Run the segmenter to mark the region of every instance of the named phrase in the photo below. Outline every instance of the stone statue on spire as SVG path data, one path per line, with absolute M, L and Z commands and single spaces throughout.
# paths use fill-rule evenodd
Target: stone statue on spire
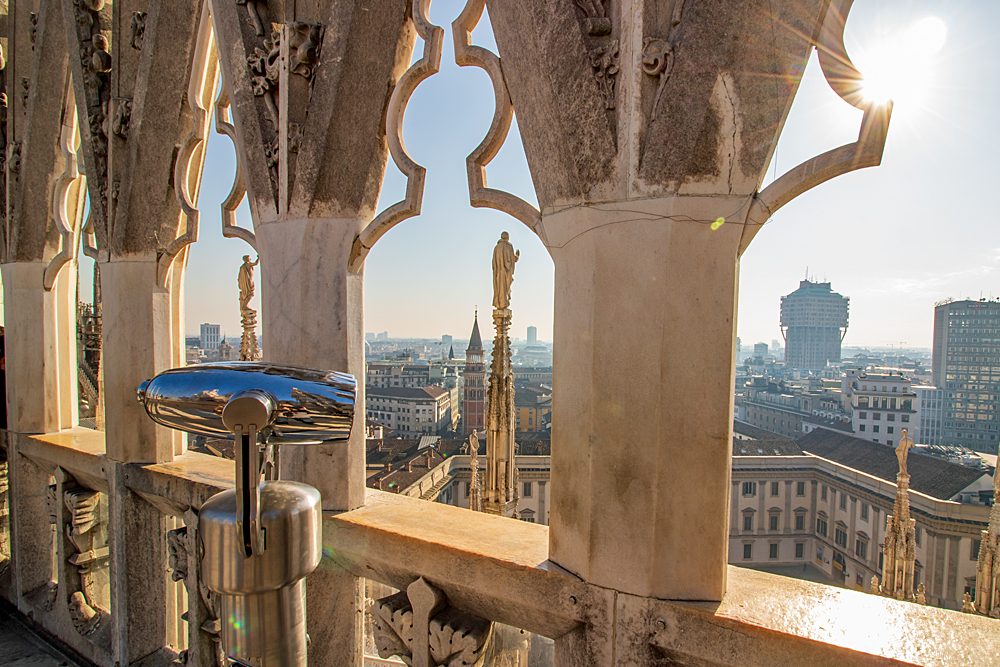
M 900 441 L 895 450 L 899 464 L 899 471 L 897 475 L 897 489 L 893 512 L 886 517 L 886 530 L 883 548 L 883 560 L 884 564 L 881 591 L 882 595 L 902 600 L 914 600 L 915 544 L 915 519 L 910 517 L 909 494 L 909 477 L 907 469 L 908 450 L 913 446 L 913 440 L 908 436 L 907 429 L 903 429 Z
M 519 258 L 519 250 L 515 251 L 509 240 L 509 232 L 503 231 L 494 250 L 492 263 L 494 292 L 493 305 L 494 309 L 508 309 L 510 305 L 510 296 L 515 264 Z
M 898 445 L 895 450 L 899 466 L 899 475 L 908 476 L 907 467 L 908 450 L 913 447 L 914 442 L 907 434 L 907 429 L 904 428 Z
M 254 294 L 254 285 L 253 278 L 254 268 L 259 262 L 259 258 L 252 263 L 247 255 L 243 255 L 243 264 L 239 267 L 238 281 L 241 317 L 241 322 L 243 329 L 240 354 L 240 361 L 257 361 L 261 358 L 256 335 L 256 311 L 249 307 L 249 303 Z

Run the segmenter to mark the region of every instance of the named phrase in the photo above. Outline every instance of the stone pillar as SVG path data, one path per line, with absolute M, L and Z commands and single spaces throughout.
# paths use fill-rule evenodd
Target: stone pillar
M 16 262 L 2 265 L 2 274 L 6 320 L 5 334 L 8 429 L 22 433 L 48 433 L 72 427 L 78 423 L 78 395 L 75 298 L 76 292 L 76 272 L 74 266 L 67 266 L 57 275 L 52 290 L 44 290 L 43 283 L 47 262 Z
M 181 318 L 179 295 L 168 287 L 156 287 L 158 264 L 154 255 L 143 258 L 134 257 L 102 264 L 100 273 L 102 294 L 108 296 L 103 303 L 103 335 L 102 364 L 104 383 L 107 444 L 107 454 L 110 459 L 122 462 L 168 462 L 174 457 L 175 431 L 153 423 L 136 399 L 137 388 L 144 381 L 173 366 L 177 347 L 182 348 L 182 341 L 174 338 L 175 322 Z
M 350 510 L 364 504 L 365 482 L 364 338 L 363 321 L 363 271 L 354 274 L 347 269 L 353 241 L 362 225 L 359 219 L 313 219 L 266 222 L 257 227 L 257 241 L 261 263 L 262 332 L 265 360 L 350 373 L 356 378 L 359 386 L 351 440 L 323 445 L 283 448 L 281 454 L 281 478 L 303 481 L 320 489 L 324 510 Z
M 736 225 L 713 228 L 697 220 L 714 220 L 740 208 L 735 199 L 686 197 L 574 208 L 542 219 L 555 267 L 555 356 L 553 372 L 558 387 L 553 396 L 552 480 L 557 490 L 552 499 L 550 557 L 556 563 L 592 583 L 642 596 L 672 599 L 720 599 L 725 590 L 729 510 L 736 309 L 738 270 L 736 250 L 743 227 Z

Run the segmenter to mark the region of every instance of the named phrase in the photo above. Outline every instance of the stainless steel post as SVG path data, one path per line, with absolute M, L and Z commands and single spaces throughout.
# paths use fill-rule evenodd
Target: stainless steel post
M 221 639 L 226 656 L 235 663 L 257 667 L 306 667 L 307 645 L 304 578 L 319 564 L 322 546 L 320 492 L 313 487 L 293 481 L 269 480 L 261 482 L 261 475 L 272 477 L 277 444 L 306 444 L 345 439 L 350 435 L 356 390 L 354 379 L 349 375 L 257 362 L 232 362 L 223 364 L 207 364 L 166 371 L 139 387 L 139 399 L 152 419 L 166 426 L 215 437 L 227 437 L 236 439 L 236 488 L 216 494 L 203 505 L 199 515 L 199 546 L 203 584 L 221 596 Z

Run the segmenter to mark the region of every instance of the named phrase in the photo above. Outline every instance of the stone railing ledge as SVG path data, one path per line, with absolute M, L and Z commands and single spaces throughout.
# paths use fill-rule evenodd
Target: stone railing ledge
M 235 462 L 228 459 L 195 452 L 186 452 L 170 462 L 158 464 L 131 464 L 125 466 L 125 485 L 166 514 L 181 516 L 189 509 L 199 510 L 210 497 L 235 485 Z
M 666 601 L 629 595 L 587 584 L 548 560 L 548 528 L 369 489 L 364 507 L 346 512 L 324 514 L 324 558 L 327 563 L 401 589 L 421 576 L 444 592 L 453 606 L 554 639 L 584 625 L 599 627 L 615 624 L 615 664 L 649 664 L 649 651 L 681 664 L 752 666 L 801 665 L 820 667 L 827 665 L 1000 665 L 1000 632 L 996 620 L 765 573 L 729 565 L 727 592 L 722 602 Z
M 70 472 L 76 479 L 90 488 L 104 492 L 108 491 L 105 452 L 105 436 L 103 432 L 81 427 L 75 427 L 52 433 L 28 435 L 5 431 L 8 443 L 13 442 L 16 451 L 32 460 L 55 464 Z

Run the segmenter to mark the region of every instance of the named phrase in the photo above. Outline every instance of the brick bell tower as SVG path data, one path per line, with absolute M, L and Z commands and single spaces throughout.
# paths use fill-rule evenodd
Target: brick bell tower
M 485 355 L 478 323 L 478 313 L 476 312 L 473 329 L 470 338 L 469 346 L 466 351 L 466 362 L 463 374 L 464 386 L 463 428 L 465 434 L 471 433 L 474 429 L 484 433 L 486 425 L 486 371 L 484 359 Z

